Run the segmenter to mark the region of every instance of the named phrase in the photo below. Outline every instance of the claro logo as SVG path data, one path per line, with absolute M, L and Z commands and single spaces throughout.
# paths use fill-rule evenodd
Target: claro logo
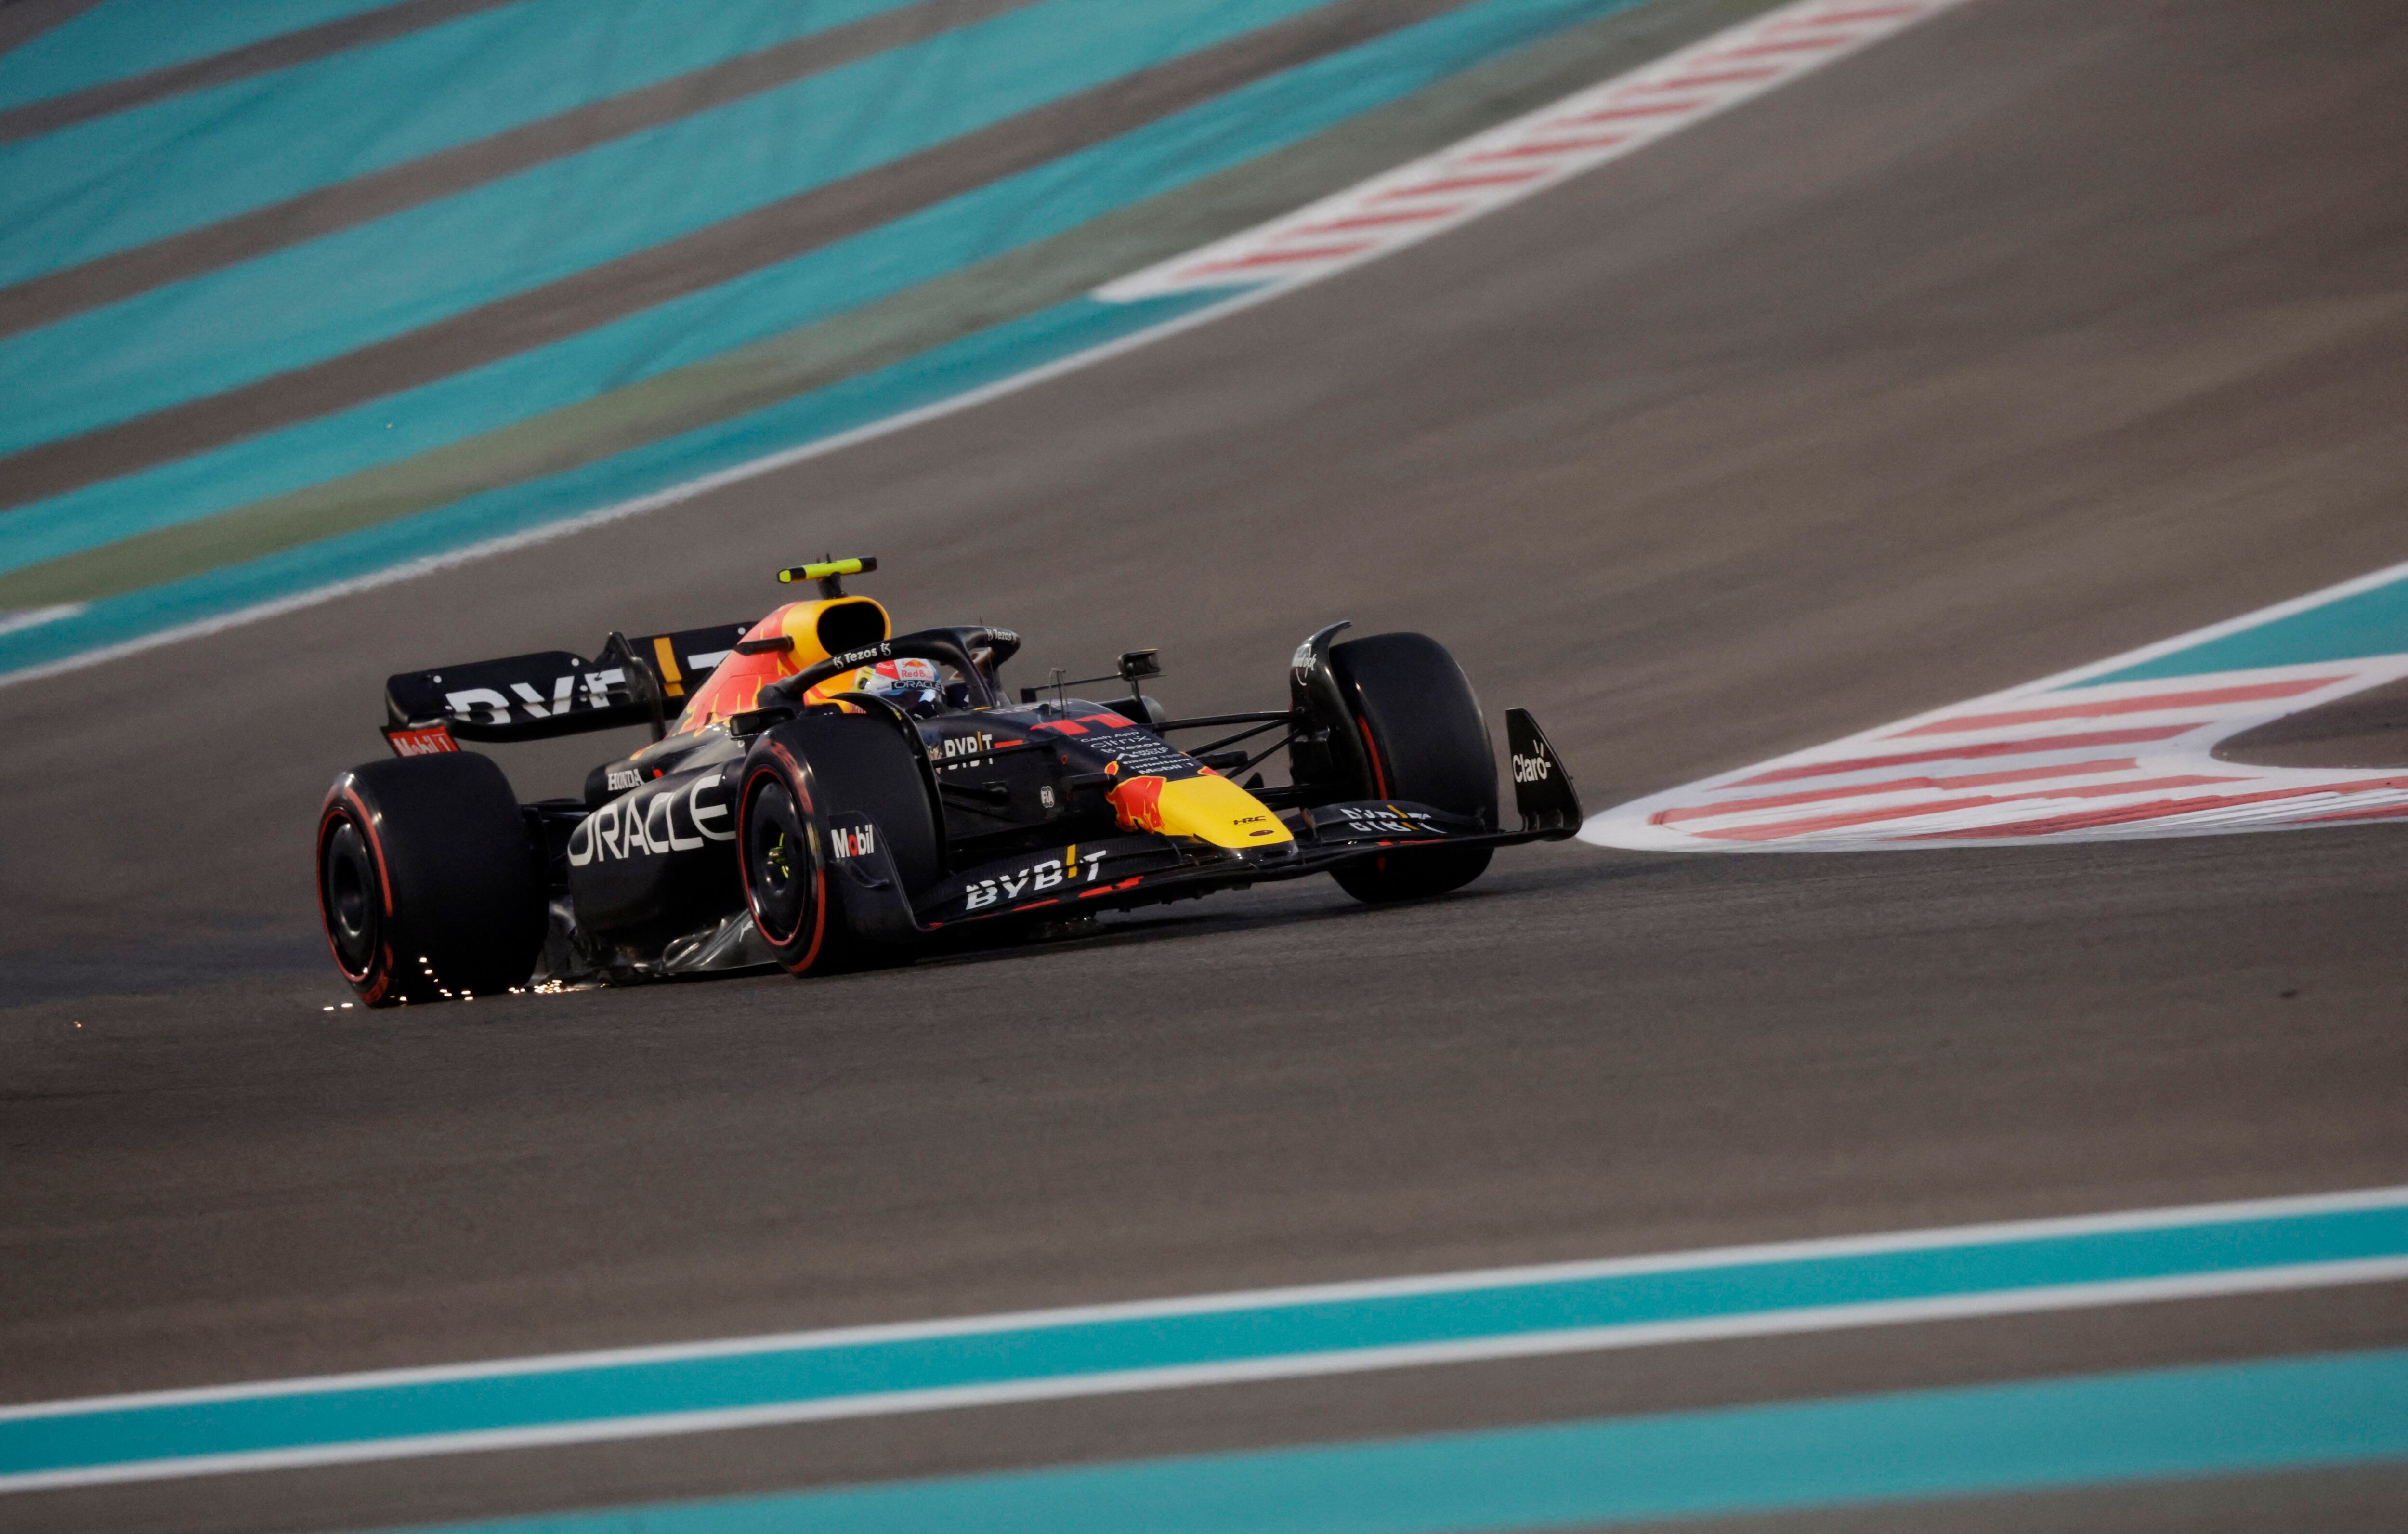
M 1541 751 L 1536 754 L 1526 756 L 1516 753 L 1512 756 L 1512 779 L 1517 784 L 1547 781 L 1552 771 L 1553 764 L 1545 753 Z
M 667 784 L 652 793 L 639 792 L 604 806 L 579 824 L 567 842 L 568 860 L 573 867 L 583 867 L 597 861 L 628 859 L 697 850 L 711 842 L 732 841 L 736 834 L 719 778 L 709 774 L 685 784 Z

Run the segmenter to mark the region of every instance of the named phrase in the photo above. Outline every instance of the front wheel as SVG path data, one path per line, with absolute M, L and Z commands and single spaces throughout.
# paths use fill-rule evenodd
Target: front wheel
M 941 834 L 922 752 L 908 727 L 876 715 L 814 715 L 780 726 L 756 743 L 740 770 L 738 841 L 745 895 L 756 930 L 777 962 L 796 976 L 872 968 L 908 961 L 911 950 L 910 900 L 938 878 L 941 868 Z M 899 888 L 882 882 L 889 870 Z
M 739 820 L 739 839 L 745 892 L 757 932 L 781 964 L 795 973 L 805 973 L 818 965 L 826 945 L 828 896 L 825 851 L 819 839 L 805 784 L 781 771 L 773 760 L 748 767 Z
M 1350 712 L 1364 765 L 1359 797 L 1410 801 L 1476 819 L 1484 829 L 1497 827 L 1498 803 L 1496 768 L 1482 712 L 1467 678 L 1447 649 L 1425 635 L 1395 632 L 1336 644 L 1329 651 L 1329 664 Z M 1369 903 L 1436 896 L 1468 883 L 1486 869 L 1490 847 L 1405 849 L 1340 866 L 1331 876 L 1349 894 Z
M 322 923 L 338 967 L 360 998 L 371 1007 L 502 992 L 526 982 L 544 939 L 547 902 L 540 853 L 505 775 L 488 756 L 460 753 L 371 762 L 338 777 L 323 804 L 317 839 L 317 875 Z

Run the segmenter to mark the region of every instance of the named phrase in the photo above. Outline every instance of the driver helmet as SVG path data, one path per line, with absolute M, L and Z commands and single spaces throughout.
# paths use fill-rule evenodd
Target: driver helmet
M 877 662 L 855 672 L 852 690 L 889 698 L 913 716 L 925 717 L 938 713 L 942 704 L 942 681 L 937 664 L 923 658 L 906 657 Z

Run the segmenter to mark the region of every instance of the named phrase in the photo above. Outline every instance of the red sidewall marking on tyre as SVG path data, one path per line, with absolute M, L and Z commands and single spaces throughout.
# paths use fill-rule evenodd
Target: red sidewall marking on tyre
M 324 858 L 330 825 L 346 818 L 359 829 L 376 863 L 380 903 L 389 922 L 392 915 L 391 881 L 380 844 L 364 803 L 346 786 L 337 786 L 322 811 L 318 838 L 316 877 L 322 928 L 340 973 L 356 987 L 379 976 L 372 954 L 368 969 L 356 974 L 349 969 L 335 940 L 332 912 L 327 909 L 324 882 Z M 390 942 L 383 928 L 380 928 L 379 944 L 385 956 L 384 973 L 370 991 L 361 993 L 363 999 L 373 1004 L 390 989 L 394 961 Z
M 756 928 L 772 945 L 786 946 L 792 939 L 776 937 L 766 921 L 752 882 L 749 846 L 752 806 L 758 801 L 754 787 L 765 778 L 786 788 L 796 799 L 797 814 L 807 823 L 816 812 L 802 766 L 781 746 L 773 742 L 768 749 L 791 769 L 791 776 L 768 767 L 758 767 L 747 778 L 742 801 L 744 824 L 739 827 L 746 850 L 739 861 L 749 910 Z M 824 941 L 826 911 L 824 871 L 817 855 L 811 856 L 812 931 L 810 945 L 800 959 L 785 966 L 793 974 L 805 974 L 815 961 Z
M 1364 740 L 1367 755 L 1373 772 L 1375 792 L 1378 797 L 1384 799 L 1389 796 L 1389 789 L 1378 749 L 1369 721 L 1358 715 L 1357 723 Z
M 350 818 L 339 810 L 330 808 L 322 813 L 317 841 L 316 875 L 318 900 L 322 915 L 322 928 L 340 973 L 353 984 L 364 983 L 373 971 L 372 968 L 355 974 L 349 968 L 335 937 L 335 916 L 329 906 L 326 886 L 326 852 L 333 827 Z

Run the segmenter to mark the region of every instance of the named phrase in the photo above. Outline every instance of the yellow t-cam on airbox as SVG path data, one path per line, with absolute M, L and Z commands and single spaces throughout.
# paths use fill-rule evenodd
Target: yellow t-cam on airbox
M 781 570 L 777 579 L 782 583 L 815 581 L 820 585 L 822 596 L 831 598 L 842 595 L 841 581 L 844 576 L 872 573 L 878 568 L 878 561 L 873 557 L 858 557 L 810 564 Z
M 870 556 L 810 564 L 780 570 L 780 583 L 816 582 L 821 599 L 793 603 L 773 613 L 755 631 L 756 635 L 784 635 L 792 643 L 783 647 L 783 671 L 790 675 L 828 657 L 874 645 L 891 637 L 891 621 L 883 607 L 870 598 L 846 596 L 841 583 L 845 576 L 875 572 L 878 561 Z M 747 649 L 757 643 L 748 638 Z
M 829 657 L 880 643 L 891 637 L 891 619 L 882 605 L 869 598 L 845 595 L 842 585 L 843 577 L 874 572 L 878 562 L 873 556 L 824 561 L 780 570 L 780 583 L 816 582 L 821 599 L 793 603 L 774 613 L 754 632 L 781 633 L 792 640 L 791 648 L 784 648 L 782 671 L 791 675 Z

